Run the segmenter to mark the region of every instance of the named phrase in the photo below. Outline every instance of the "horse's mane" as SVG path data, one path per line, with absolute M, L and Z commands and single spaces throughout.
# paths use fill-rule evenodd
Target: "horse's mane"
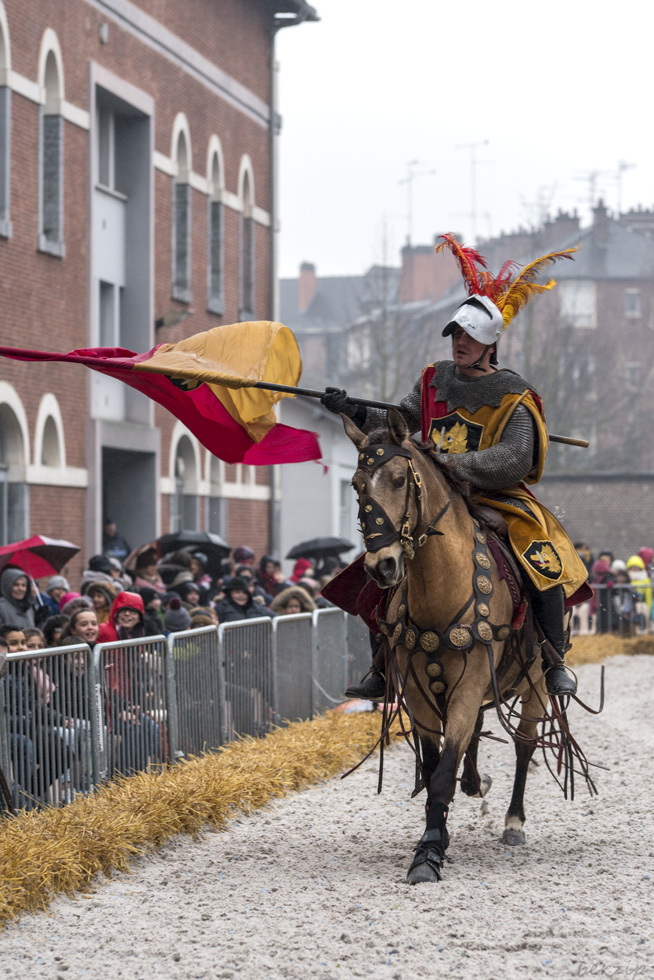
M 433 444 L 416 439 L 410 439 L 416 449 L 426 456 L 437 466 L 445 481 L 457 491 L 464 499 L 468 499 L 470 492 L 470 484 L 456 477 L 452 471 L 442 459 L 442 454 L 436 450 Z M 393 440 L 389 429 L 382 427 L 371 431 L 368 435 L 368 446 L 393 444 Z

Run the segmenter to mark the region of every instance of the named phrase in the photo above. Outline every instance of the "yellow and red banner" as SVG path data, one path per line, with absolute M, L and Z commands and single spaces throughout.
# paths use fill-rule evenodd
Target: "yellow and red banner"
M 187 338 L 175 344 L 161 344 L 140 355 L 124 348 L 98 348 L 80 349 L 61 354 L 0 346 L 0 354 L 14 359 L 81 363 L 92 369 L 118 379 L 140 391 L 166 408 L 187 427 L 210 452 L 227 462 L 262 465 L 320 459 L 321 453 L 316 433 L 278 424 L 272 406 L 288 394 L 249 387 L 255 382 L 264 382 L 296 386 L 301 375 L 302 363 L 296 340 L 290 328 L 272 321 L 248 321 L 214 328 Z

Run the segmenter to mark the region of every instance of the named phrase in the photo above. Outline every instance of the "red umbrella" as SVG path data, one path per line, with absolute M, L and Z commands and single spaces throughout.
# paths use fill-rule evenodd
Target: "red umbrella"
M 77 545 L 65 540 L 52 539 L 41 535 L 36 535 L 28 539 L 0 547 L 0 570 L 8 565 L 14 565 L 20 567 L 34 579 L 57 574 L 80 549 Z

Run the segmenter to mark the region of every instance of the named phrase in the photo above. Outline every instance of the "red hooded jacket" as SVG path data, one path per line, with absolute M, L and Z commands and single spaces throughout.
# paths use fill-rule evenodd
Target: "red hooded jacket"
M 140 625 L 142 625 L 145 615 L 144 604 L 140 595 L 123 590 L 116 598 L 112 604 L 109 616 L 108 622 L 100 625 L 98 643 L 114 642 L 118 640 L 116 624 L 116 614 L 123 608 L 130 608 L 134 609 L 140 613 Z

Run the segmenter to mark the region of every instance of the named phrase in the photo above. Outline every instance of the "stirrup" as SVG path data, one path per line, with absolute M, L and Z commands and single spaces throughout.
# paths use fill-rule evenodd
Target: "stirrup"
M 558 663 L 548 666 L 544 671 L 544 677 L 548 694 L 552 696 L 568 696 L 576 694 L 577 690 L 577 682 L 574 674 L 569 674 L 563 660 Z
M 359 685 L 352 685 L 345 690 L 345 697 L 349 699 L 357 699 L 378 702 L 384 702 L 386 694 L 386 681 L 384 676 L 374 671 L 370 671 Z

